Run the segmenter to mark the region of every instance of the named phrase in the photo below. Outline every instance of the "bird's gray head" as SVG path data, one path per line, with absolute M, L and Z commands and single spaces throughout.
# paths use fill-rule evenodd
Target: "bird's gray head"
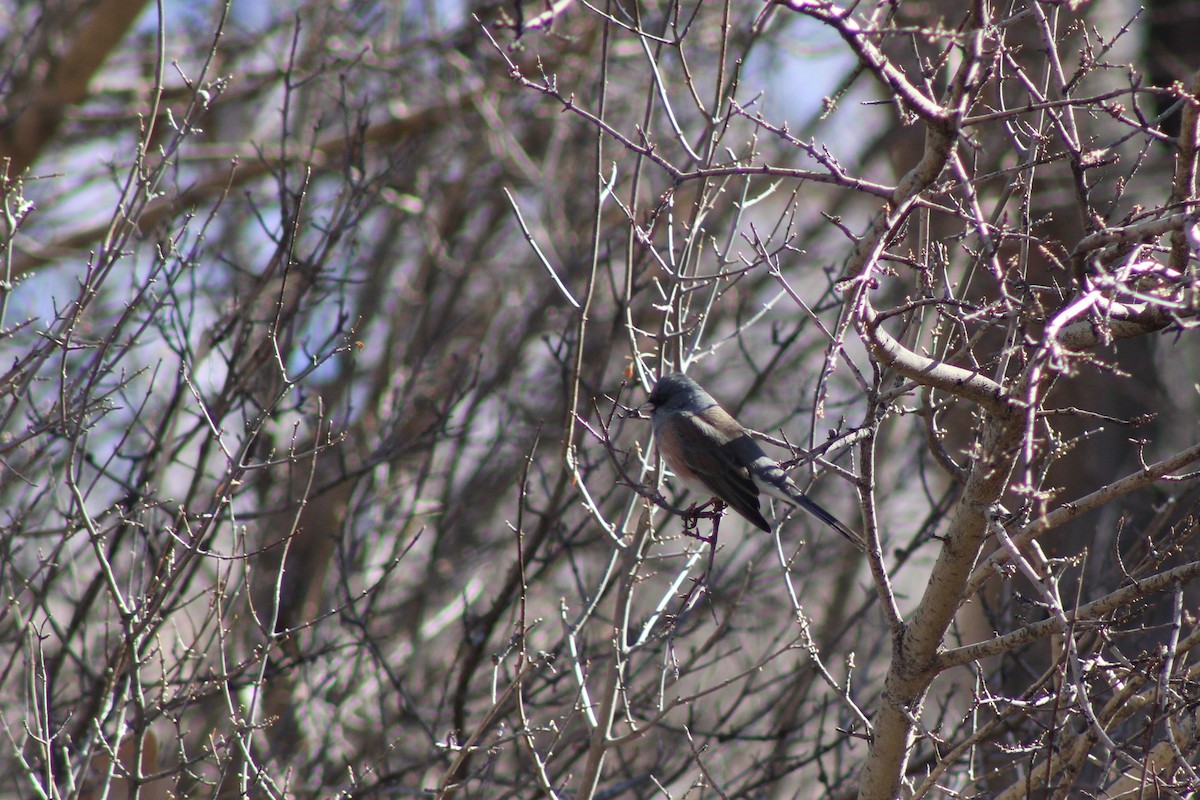
M 717 405 L 716 401 L 694 381 L 682 373 L 671 373 L 660 378 L 648 398 L 648 402 L 655 410 L 669 413 L 683 409 L 697 411 Z

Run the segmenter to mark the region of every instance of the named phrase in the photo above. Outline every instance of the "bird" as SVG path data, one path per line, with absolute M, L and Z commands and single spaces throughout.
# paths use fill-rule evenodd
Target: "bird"
M 651 425 L 657 450 L 672 472 L 689 488 L 702 495 L 710 495 L 733 509 L 755 526 L 768 533 L 773 529 L 761 512 L 760 495 L 764 493 L 805 510 L 835 530 L 861 550 L 867 549 L 862 537 L 804 494 L 778 463 L 767 455 L 744 427 L 695 381 L 683 373 L 676 372 L 664 376 L 657 381 L 646 402 L 652 408 Z

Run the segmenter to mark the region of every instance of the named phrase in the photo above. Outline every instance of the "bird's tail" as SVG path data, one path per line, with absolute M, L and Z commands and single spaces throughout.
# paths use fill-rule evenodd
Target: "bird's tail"
M 867 551 L 866 543 L 862 536 L 851 529 L 818 504 L 801 493 L 797 492 L 791 499 L 795 503 L 830 527 L 834 529 L 862 551 Z

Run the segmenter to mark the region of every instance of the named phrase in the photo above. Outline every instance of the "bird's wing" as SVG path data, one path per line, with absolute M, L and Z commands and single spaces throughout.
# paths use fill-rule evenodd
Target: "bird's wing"
M 674 443 L 679 448 L 680 454 L 697 478 L 718 498 L 759 528 L 769 532 L 771 527 L 760 511 L 759 492 L 741 455 L 744 451 L 746 441 L 758 449 L 742 427 L 719 407 L 713 407 L 695 415 L 684 415 L 678 422 L 680 429 Z

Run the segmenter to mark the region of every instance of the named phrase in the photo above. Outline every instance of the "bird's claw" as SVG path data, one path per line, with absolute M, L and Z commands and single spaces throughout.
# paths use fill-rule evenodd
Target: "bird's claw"
M 694 504 L 682 515 L 684 535 L 703 541 L 711 546 L 715 544 L 719 523 L 725 511 L 725 503 L 713 497 L 710 501 L 698 506 Z M 713 521 L 713 531 L 708 537 L 699 533 L 698 524 L 701 519 Z

